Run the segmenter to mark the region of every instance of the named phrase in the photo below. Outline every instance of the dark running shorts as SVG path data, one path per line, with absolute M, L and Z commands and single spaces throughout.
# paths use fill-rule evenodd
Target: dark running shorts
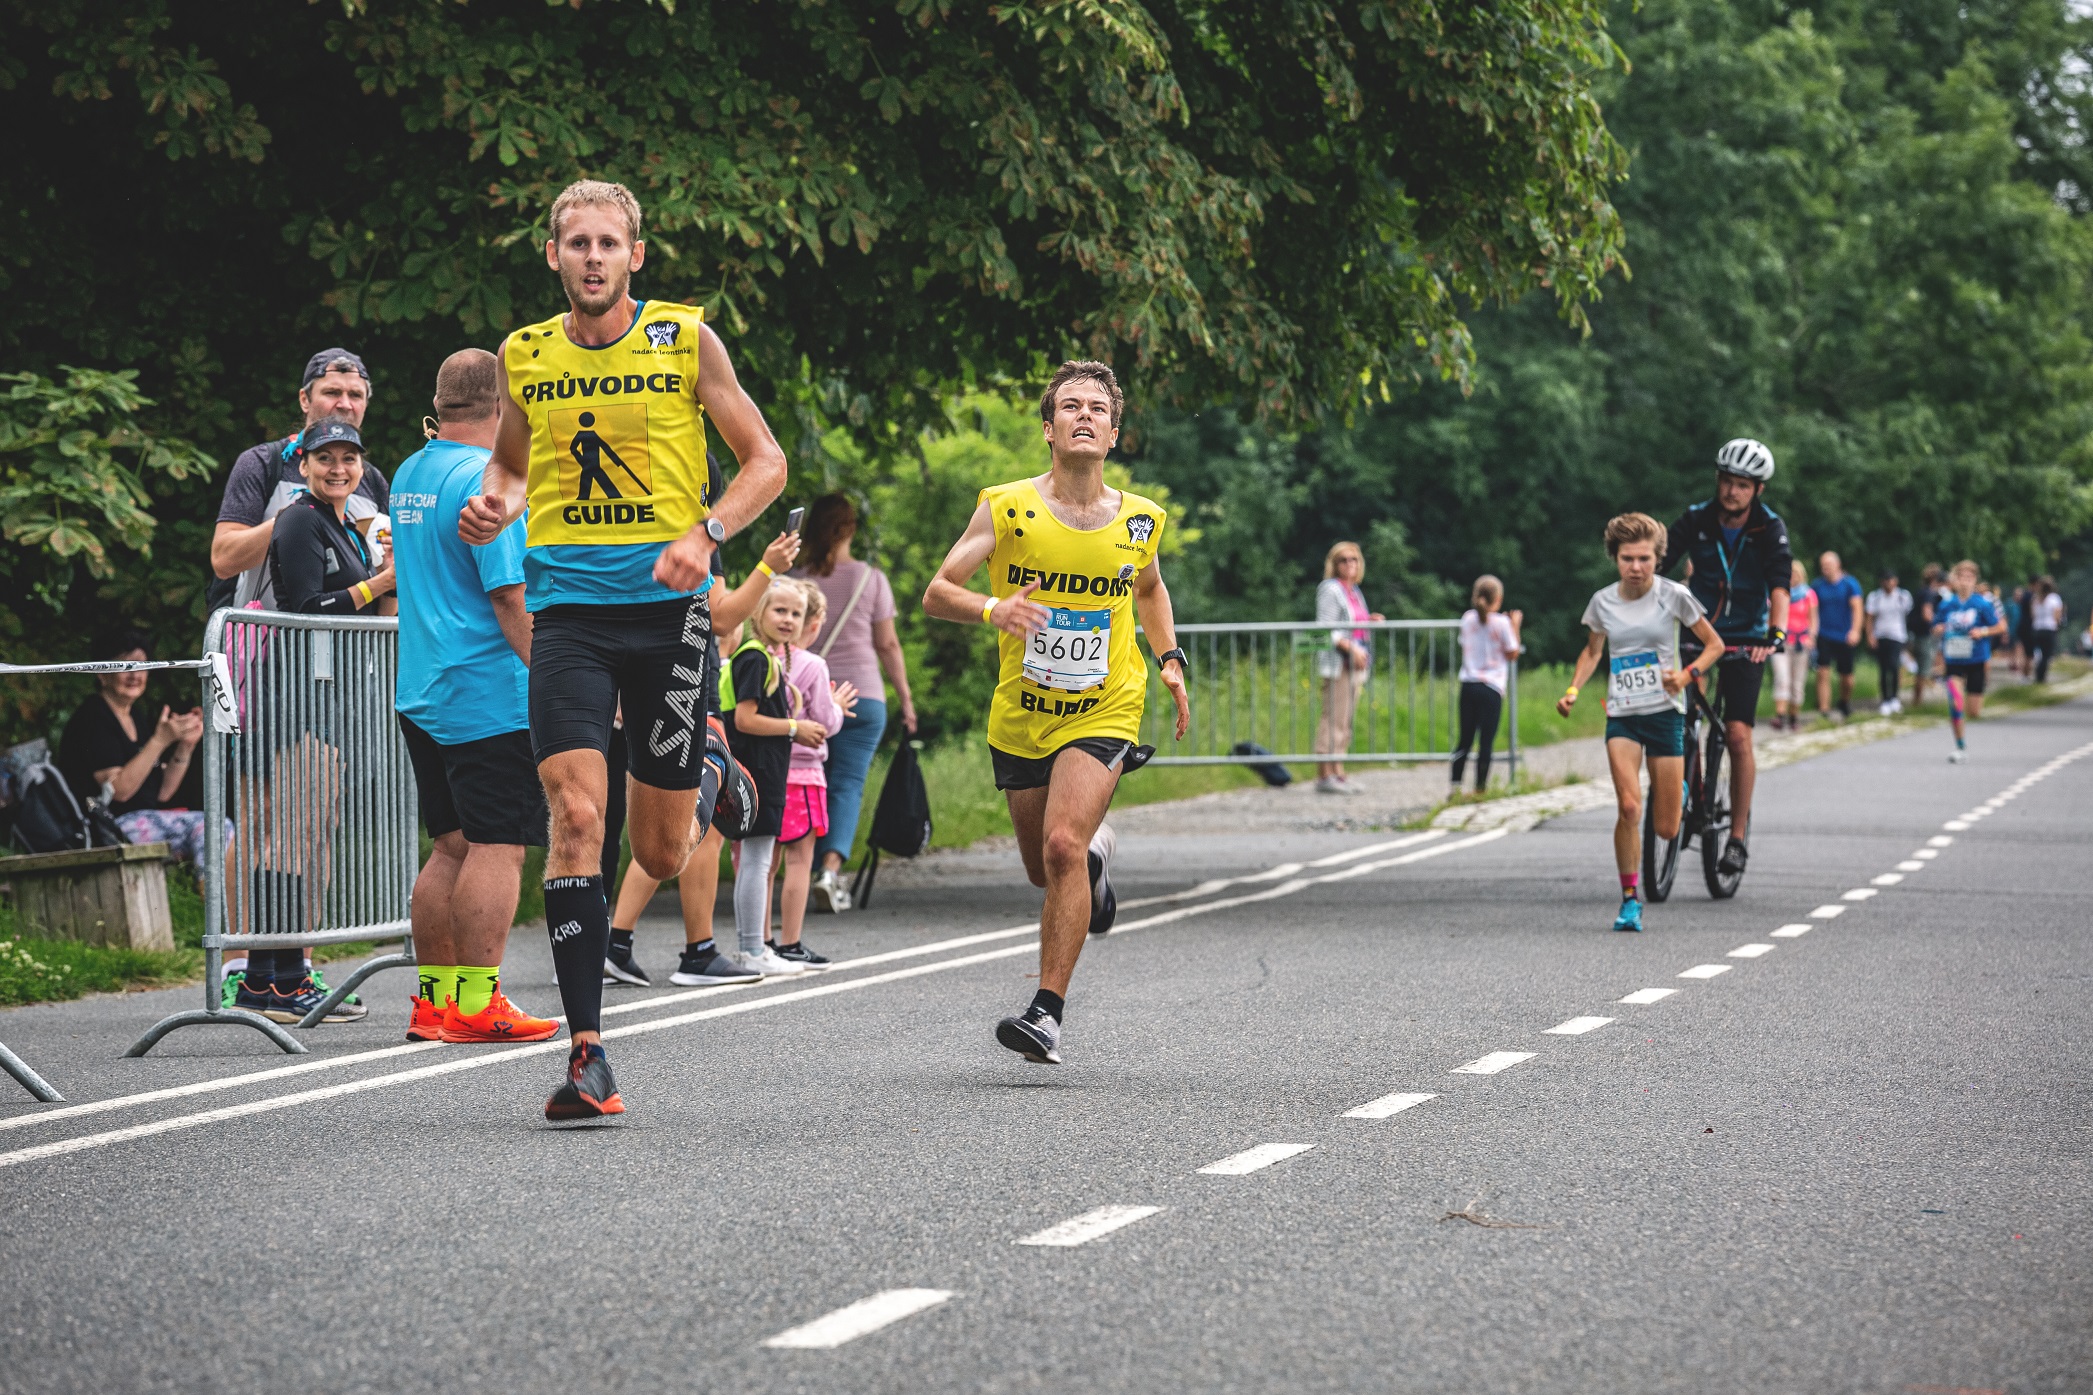
M 444 745 L 404 715 L 397 716 L 415 774 L 421 818 L 432 838 L 460 830 L 470 844 L 546 846 L 549 819 L 528 733 L 516 731 L 465 743 Z
M 1049 783 L 1054 763 L 1063 752 L 1072 749 L 1081 750 L 1109 769 L 1118 769 L 1133 747 L 1132 741 L 1104 738 L 1078 738 L 1044 757 L 1032 758 L 1013 755 L 991 747 L 991 753 L 997 790 L 1008 792 L 1045 788 Z
M 1956 679 L 1962 683 L 1966 695 L 1982 695 L 1986 693 L 1988 663 L 1946 663 L 1944 667 L 1946 677 Z
M 1657 712 L 1633 714 L 1621 717 L 1608 716 L 1605 732 L 1606 740 L 1623 739 L 1637 742 L 1650 757 L 1684 757 L 1685 725 L 1684 714 L 1674 709 L 1667 708 Z
M 1818 666 L 1835 668 L 1840 675 L 1851 676 L 1855 668 L 1855 653 L 1852 643 L 1819 637 L 1816 653 Z
M 701 597 L 635 605 L 557 605 L 535 612 L 529 681 L 530 738 L 537 761 L 574 749 L 607 752 L 613 720 L 621 700 L 630 774 L 638 782 L 667 791 L 699 788 L 703 771 L 704 719 L 717 705 L 717 671 L 708 603 Z
M 1719 692 L 1726 722 L 1755 727 L 1756 719 L 1766 665 L 1743 659 L 1729 659 L 1727 652 L 1722 662 L 1717 663 L 1714 677 L 1715 691 Z M 1732 652 L 1752 647 L 1753 641 L 1746 639 L 1724 640 Z M 1694 645 L 1691 652 L 1682 649 L 1681 663 L 1692 663 L 1702 651 Z

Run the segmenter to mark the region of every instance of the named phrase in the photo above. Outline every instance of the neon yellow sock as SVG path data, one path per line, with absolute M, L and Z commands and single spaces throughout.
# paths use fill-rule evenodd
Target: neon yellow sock
M 457 969 L 451 966 L 418 965 L 419 997 L 440 1009 L 448 999 L 456 995 L 458 986 Z
M 458 1013 L 465 1016 L 473 1016 L 485 1011 L 491 1002 L 498 985 L 499 966 L 458 966 L 453 972 L 457 975 L 455 995 Z

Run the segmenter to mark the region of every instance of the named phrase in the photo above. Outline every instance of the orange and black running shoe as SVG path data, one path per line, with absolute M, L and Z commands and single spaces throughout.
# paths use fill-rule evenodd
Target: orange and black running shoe
M 430 1042 L 444 1040 L 443 1029 L 449 1005 L 440 1007 L 418 996 L 412 1000 L 412 1011 L 405 1039 L 410 1042 Z
M 712 826 L 718 828 L 728 839 L 741 840 L 755 827 L 760 801 L 752 775 L 733 757 L 723 724 L 716 715 L 706 718 L 705 756 L 715 762 L 722 776 L 714 804 Z
M 488 1007 L 478 1014 L 468 1016 L 459 1012 L 454 999 L 442 1024 L 442 1040 L 453 1043 L 507 1042 L 532 1042 L 548 1039 L 558 1032 L 560 1024 L 554 1020 L 536 1017 L 515 1006 L 497 987 Z
M 566 1081 L 552 1094 L 545 1107 L 545 1116 L 549 1121 L 566 1122 L 624 1113 L 624 1106 L 601 1045 L 577 1045 L 570 1056 Z

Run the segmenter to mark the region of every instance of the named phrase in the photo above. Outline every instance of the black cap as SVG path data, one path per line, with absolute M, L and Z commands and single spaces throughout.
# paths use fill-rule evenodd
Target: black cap
M 315 423 L 306 429 L 300 441 L 300 450 L 308 453 L 325 445 L 344 442 L 354 445 L 361 453 L 364 448 L 358 428 L 344 417 L 329 417 Z
M 1898 579 L 1898 573 L 1893 569 L 1886 568 L 1879 571 L 1878 576 L 1878 582 L 1884 582 Z
M 309 386 L 312 382 L 337 366 L 345 363 L 369 383 L 370 376 L 363 362 L 359 356 L 343 348 L 327 348 L 313 355 L 307 363 L 301 383 L 301 389 Z

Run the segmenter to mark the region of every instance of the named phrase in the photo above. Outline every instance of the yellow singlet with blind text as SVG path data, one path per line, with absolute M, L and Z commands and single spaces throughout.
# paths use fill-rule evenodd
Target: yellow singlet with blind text
M 1026 642 L 1005 633 L 999 635 L 1000 674 L 989 713 L 988 740 L 993 748 L 1018 757 L 1041 758 L 1080 738 L 1137 739 L 1148 683 L 1135 633 L 1133 581 L 1157 555 L 1166 516 L 1154 501 L 1123 490 L 1117 516 L 1101 529 L 1077 530 L 1059 522 L 1029 480 L 982 490 L 995 527 L 996 543 L 989 562 L 992 593 L 1001 600 L 1033 580 L 1042 583 L 1031 598 L 1050 612 L 1049 629 Z
M 510 334 L 503 355 L 509 393 L 530 424 L 527 539 L 530 549 L 666 544 L 703 522 L 708 512 L 704 414 L 696 398 L 702 308 L 656 301 L 640 303 L 632 327 L 614 343 L 592 348 L 569 340 L 562 315 Z

